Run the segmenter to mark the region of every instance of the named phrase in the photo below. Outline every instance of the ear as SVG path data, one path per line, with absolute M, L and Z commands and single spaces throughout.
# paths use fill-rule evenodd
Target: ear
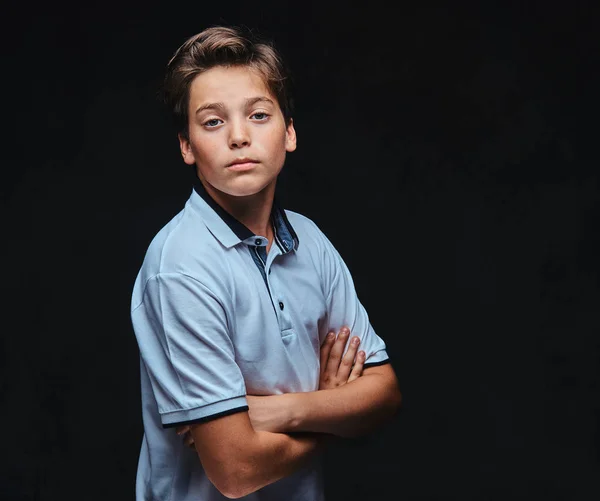
M 179 132 L 178 137 L 180 149 L 184 162 L 189 165 L 195 165 L 195 159 L 189 140 L 185 139 Z
M 291 152 L 295 151 L 297 145 L 297 141 L 296 134 L 293 123 L 293 119 L 290 119 L 290 123 L 286 128 L 286 151 Z

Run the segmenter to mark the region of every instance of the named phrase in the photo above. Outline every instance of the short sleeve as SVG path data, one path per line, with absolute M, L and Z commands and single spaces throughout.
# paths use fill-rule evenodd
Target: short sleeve
M 325 277 L 325 282 L 328 286 L 327 297 L 327 306 L 329 322 L 328 329 L 337 333 L 342 326 L 346 325 L 350 328 L 351 336 L 357 335 L 361 341 L 359 347 L 366 355 L 364 367 L 375 366 L 390 362 L 384 341 L 376 334 L 369 320 L 368 314 L 359 300 L 350 271 L 339 253 L 325 235 L 321 233 L 324 244 L 323 272 Z
M 229 332 L 226 314 L 219 300 L 202 284 L 194 278 L 179 273 L 158 274 L 148 280 L 145 286 L 142 303 L 131 312 L 132 322 L 142 359 L 147 370 L 163 427 L 168 427 L 191 422 L 198 422 L 240 411 L 248 410 L 243 376 L 235 360 L 235 353 Z

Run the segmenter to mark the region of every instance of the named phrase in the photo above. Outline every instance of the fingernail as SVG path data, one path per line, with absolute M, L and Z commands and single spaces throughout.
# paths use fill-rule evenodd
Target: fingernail
M 327 336 L 328 339 L 333 339 L 333 338 L 335 334 L 333 332 L 329 332 Z
M 354 345 L 358 345 L 359 341 L 359 339 L 360 338 L 357 337 L 353 338 L 352 342 Z
M 364 351 L 360 351 L 359 353 L 359 357 L 362 359 L 366 358 L 365 357 L 365 353 Z

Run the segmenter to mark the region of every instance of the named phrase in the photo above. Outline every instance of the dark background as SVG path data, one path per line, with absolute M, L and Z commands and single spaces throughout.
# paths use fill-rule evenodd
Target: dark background
M 0 358 L 1 431 L 0 498 L 4 500 L 131 500 L 142 433 L 137 346 L 129 318 L 130 293 L 147 246 L 156 232 L 181 209 L 191 190 L 189 171 L 180 158 L 176 137 L 156 96 L 166 62 L 184 39 L 215 23 L 244 24 L 275 40 L 293 70 L 296 91 L 298 150 L 289 156 L 278 188 L 287 208 L 306 214 L 322 228 L 346 260 L 373 325 L 386 342 L 404 394 L 404 408 L 393 422 L 364 439 L 340 443 L 327 452 L 327 500 L 405 499 L 418 500 L 600 499 L 598 222 L 600 216 L 597 164 L 593 150 L 598 129 L 594 101 L 599 87 L 597 22 L 589 2 L 460 2 L 379 4 L 241 3 L 88 4 L 68 7 L 14 2 L 3 9 L 2 74 L 4 120 L 1 195 L 3 322 Z

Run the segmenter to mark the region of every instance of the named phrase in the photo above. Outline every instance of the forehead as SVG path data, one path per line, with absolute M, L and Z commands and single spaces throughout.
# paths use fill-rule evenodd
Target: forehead
M 195 108 L 209 102 L 221 102 L 227 104 L 234 105 L 247 99 L 262 95 L 275 99 L 262 74 L 256 69 L 246 66 L 233 66 L 229 67 L 219 66 L 210 69 L 196 76 L 190 87 L 190 106 Z

